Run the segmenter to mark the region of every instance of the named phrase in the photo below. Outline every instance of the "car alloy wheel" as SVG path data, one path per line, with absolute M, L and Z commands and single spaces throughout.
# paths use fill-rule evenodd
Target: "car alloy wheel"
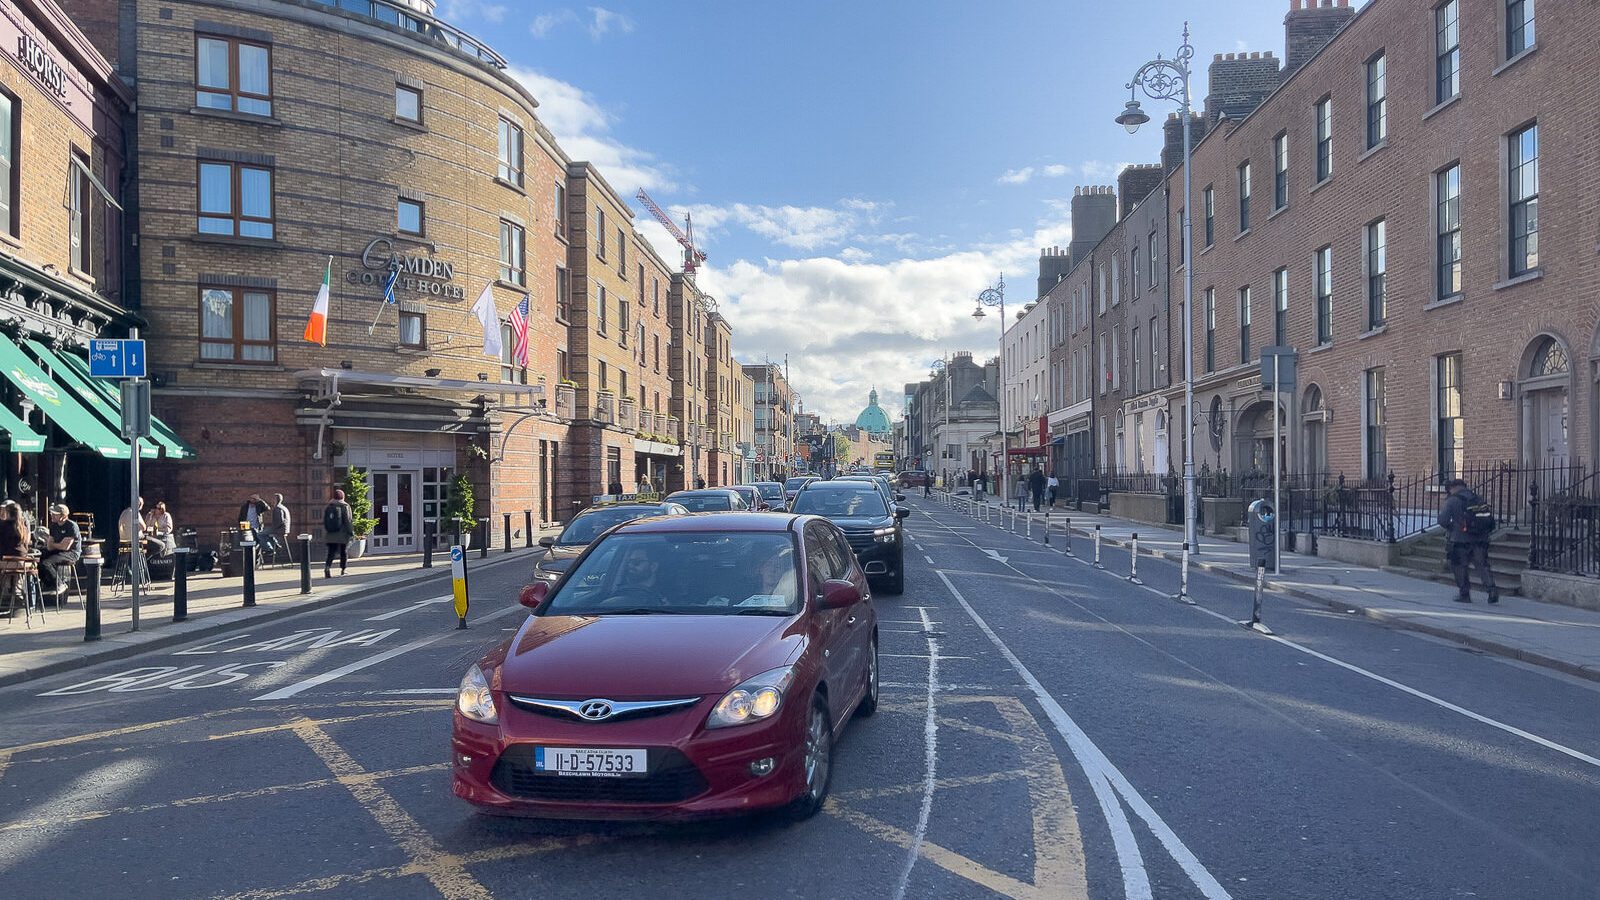
M 873 715 L 877 711 L 879 700 L 880 679 L 878 661 L 878 643 L 875 637 L 871 645 L 868 664 L 868 677 L 867 688 L 856 710 L 856 715 L 863 718 Z
M 805 743 L 804 767 L 805 789 L 790 808 L 790 817 L 796 821 L 808 818 L 820 811 L 827 796 L 831 767 L 831 750 L 832 736 L 826 700 L 818 694 L 814 699 L 808 716 Z

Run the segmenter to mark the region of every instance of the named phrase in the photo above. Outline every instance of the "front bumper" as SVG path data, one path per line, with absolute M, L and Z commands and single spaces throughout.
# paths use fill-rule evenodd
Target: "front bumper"
M 901 569 L 903 557 L 903 535 L 897 533 L 896 540 L 891 542 L 881 542 L 870 532 L 847 532 L 846 536 L 864 573 L 872 578 L 890 574 Z
M 676 819 L 750 812 L 784 806 L 804 791 L 803 727 L 792 709 L 785 709 L 771 722 L 708 731 L 702 726 L 716 697 L 671 714 L 613 723 L 587 723 L 531 712 L 514 705 L 497 692 L 500 725 L 485 725 L 453 713 L 452 788 L 457 797 L 498 814 L 571 819 Z M 646 749 L 650 774 L 635 779 L 552 775 L 533 771 L 533 747 Z M 750 763 L 768 758 L 775 760 L 769 774 L 753 775 Z

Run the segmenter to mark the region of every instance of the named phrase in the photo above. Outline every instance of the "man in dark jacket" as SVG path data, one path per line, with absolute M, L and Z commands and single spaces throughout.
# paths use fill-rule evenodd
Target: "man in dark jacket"
M 1040 511 L 1045 487 L 1046 479 L 1041 468 L 1035 467 L 1029 476 L 1028 481 L 1033 503 L 1034 511 Z
M 1458 589 L 1457 602 L 1471 603 L 1469 564 L 1478 569 L 1490 604 L 1497 603 L 1499 599 L 1488 557 L 1490 542 L 1490 529 L 1477 525 L 1474 509 L 1482 504 L 1481 498 L 1460 479 L 1451 479 L 1444 484 L 1449 494 L 1439 512 L 1438 523 L 1444 530 L 1448 553 L 1448 561 L 1454 575 Z

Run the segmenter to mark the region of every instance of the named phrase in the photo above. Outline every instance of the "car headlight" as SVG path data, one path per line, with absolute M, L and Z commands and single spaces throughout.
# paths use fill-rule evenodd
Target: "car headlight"
M 877 542 L 888 543 L 892 543 L 897 540 L 897 532 L 896 528 L 891 526 L 876 529 L 873 533 Z
M 474 664 L 468 670 L 460 683 L 456 705 L 459 712 L 468 719 L 487 724 L 498 724 L 497 712 L 487 680 L 478 665 Z
M 707 728 L 731 727 L 765 720 L 776 714 L 781 707 L 783 697 L 794 680 L 793 666 L 788 666 L 767 671 L 749 679 L 725 694 L 714 707 L 707 721 Z

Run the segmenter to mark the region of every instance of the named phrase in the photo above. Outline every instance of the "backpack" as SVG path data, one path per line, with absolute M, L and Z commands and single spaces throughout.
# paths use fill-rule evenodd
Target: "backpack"
M 342 518 L 341 511 L 337 505 L 333 504 L 329 504 L 324 510 L 323 527 L 325 532 L 330 534 L 341 531 L 343 523 Z
M 1458 521 L 1459 532 L 1475 538 L 1488 538 L 1497 527 L 1497 523 L 1492 507 L 1481 499 L 1474 497 L 1473 502 L 1466 504 Z

